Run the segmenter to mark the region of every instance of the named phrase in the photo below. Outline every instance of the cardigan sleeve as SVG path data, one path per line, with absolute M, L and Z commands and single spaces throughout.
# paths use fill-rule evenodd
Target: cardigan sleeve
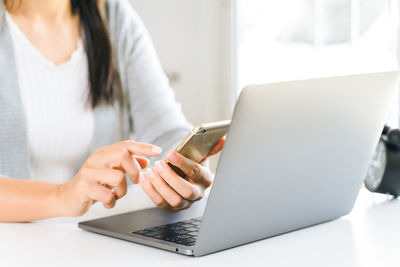
M 117 55 L 121 78 L 122 85 L 124 88 L 127 96 L 133 132 L 135 140 L 142 142 L 151 143 L 160 146 L 163 150 L 162 158 L 169 151 L 173 149 L 186 135 L 192 127 L 188 122 L 182 112 L 181 107 L 175 100 L 174 92 L 170 87 L 168 79 L 163 71 L 151 40 L 147 31 L 141 20 L 132 7 L 126 0 L 108 0 L 108 10 L 112 35 L 116 36 L 114 45 L 117 45 Z

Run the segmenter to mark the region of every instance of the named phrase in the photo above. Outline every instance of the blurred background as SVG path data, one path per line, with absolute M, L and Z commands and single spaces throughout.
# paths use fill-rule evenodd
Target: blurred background
M 230 118 L 237 97 L 243 87 L 249 84 L 367 72 L 391 70 L 397 69 L 399 10 L 399 0 L 200 0 L 130 0 L 132 4 L 144 21 L 152 37 L 160 59 L 186 115 L 193 124 L 208 122 Z M 388 119 L 393 127 L 398 125 L 399 96 L 393 102 L 392 114 Z
M 232 90 L 234 86 L 231 76 L 231 54 L 232 8 L 232 1 L 207 0 L 131 0 L 134 7 L 143 20 L 150 33 L 164 69 L 170 78 L 171 83 L 176 92 L 176 97 L 182 105 L 186 115 L 193 124 L 222 120 L 231 116 L 234 95 Z

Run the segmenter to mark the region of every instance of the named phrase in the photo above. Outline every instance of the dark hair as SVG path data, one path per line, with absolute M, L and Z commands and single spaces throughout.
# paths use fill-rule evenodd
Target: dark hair
M 108 29 L 102 15 L 101 5 L 103 1 L 99 0 L 70 0 L 72 13 L 79 15 L 80 21 L 80 25 L 84 38 L 84 44 L 88 61 L 88 69 L 90 90 L 88 96 L 88 101 L 93 109 L 101 103 L 113 104 L 119 97 L 118 75 L 115 67 L 111 43 L 109 35 Z M 15 4 L 16 0 L 4 0 L 6 7 L 13 9 L 18 4 Z

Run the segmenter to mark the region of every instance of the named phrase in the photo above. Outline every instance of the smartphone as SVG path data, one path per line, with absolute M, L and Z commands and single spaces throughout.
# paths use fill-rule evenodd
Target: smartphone
M 185 137 L 181 143 L 177 146 L 176 151 L 182 155 L 198 163 L 202 162 L 215 146 L 221 138 L 225 136 L 229 128 L 230 124 L 230 120 L 216 122 L 203 124 L 196 127 Z M 185 177 L 185 174 L 178 168 L 172 164 L 168 163 L 174 170 L 179 176 Z

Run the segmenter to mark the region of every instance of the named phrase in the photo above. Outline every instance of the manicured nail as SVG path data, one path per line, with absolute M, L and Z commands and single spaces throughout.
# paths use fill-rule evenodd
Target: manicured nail
M 169 152 L 168 159 L 171 163 L 177 162 L 176 161 L 177 157 L 176 157 L 175 153 L 171 152 L 170 154 Z
M 152 152 L 156 154 L 160 154 L 162 150 L 160 147 L 155 146 L 154 145 L 151 149 Z
M 161 162 L 159 161 L 158 160 L 155 164 L 156 169 L 159 171 L 163 171 L 163 166 Z

